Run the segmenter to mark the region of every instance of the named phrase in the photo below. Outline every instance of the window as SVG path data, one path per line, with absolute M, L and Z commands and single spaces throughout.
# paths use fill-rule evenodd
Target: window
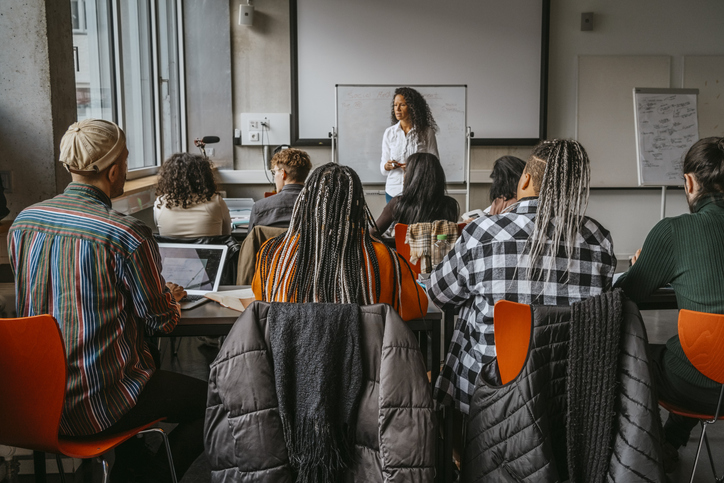
M 179 0 L 73 0 L 71 4 L 74 46 L 76 53 L 76 95 L 79 120 L 92 117 L 112 120 L 125 130 L 129 152 L 129 177 L 148 174 L 164 159 L 181 150 L 183 143 L 181 128 L 181 99 L 179 61 Z

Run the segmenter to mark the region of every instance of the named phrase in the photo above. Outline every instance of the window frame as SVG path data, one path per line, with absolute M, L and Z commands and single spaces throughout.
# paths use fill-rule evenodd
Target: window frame
M 121 24 L 121 2 L 138 0 L 74 0 L 78 18 L 79 29 L 73 29 L 74 41 L 77 34 L 92 37 L 88 32 L 86 3 L 96 1 L 94 11 L 98 10 L 98 3 L 108 8 L 108 26 L 105 32 L 99 32 L 90 42 L 108 42 L 110 52 L 109 59 L 98 57 L 89 60 L 91 65 L 108 62 L 110 73 L 110 116 L 106 111 L 104 118 L 109 117 L 125 131 L 130 119 L 124 103 L 126 97 L 124 81 L 129 82 L 125 75 L 137 75 L 134 81 L 145 90 L 150 89 L 150 102 L 141 102 L 140 110 L 143 133 L 149 133 L 153 147 L 153 164 L 129 168 L 127 179 L 134 179 L 155 174 L 163 161 L 163 153 L 183 151 L 186 141 L 186 98 L 184 73 L 183 18 L 183 0 L 149 0 L 139 1 L 139 7 L 148 8 L 148 25 L 128 25 L 127 29 L 140 35 L 140 29 L 146 29 L 151 50 L 146 65 L 149 69 L 147 79 L 143 78 L 143 68 L 138 72 L 124 72 L 123 57 L 123 39 L 124 31 Z M 177 77 L 171 86 L 172 79 L 162 79 L 160 74 L 164 69 Z M 164 102 L 170 102 L 172 106 L 168 111 L 169 115 L 163 116 Z M 168 47 L 163 56 L 159 53 L 160 43 Z M 162 68 L 160 64 L 162 56 L 168 64 Z M 169 99 L 160 98 L 164 89 Z M 167 34 L 162 43 L 158 35 Z M 166 15 L 170 12 L 176 17 L 169 19 Z M 167 14 L 160 18 L 162 9 Z M 167 22 L 164 27 L 158 22 Z M 164 142 L 173 145 L 164 147 Z M 176 30 L 167 27 L 174 25 Z M 76 89 L 80 88 L 76 80 Z M 168 84 L 162 88 L 162 83 Z

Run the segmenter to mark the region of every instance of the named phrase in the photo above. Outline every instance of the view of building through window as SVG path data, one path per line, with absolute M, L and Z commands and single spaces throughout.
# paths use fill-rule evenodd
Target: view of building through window
M 71 0 L 71 7 L 76 84 L 77 119 L 100 118 L 117 122 L 126 132 L 129 155 L 129 170 L 158 166 L 162 160 L 181 150 L 181 97 L 179 77 L 178 19 L 177 0 Z

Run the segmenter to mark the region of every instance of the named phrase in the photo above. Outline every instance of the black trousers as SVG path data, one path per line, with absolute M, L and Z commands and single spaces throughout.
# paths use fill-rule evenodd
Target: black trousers
M 658 398 L 686 409 L 704 414 L 714 414 L 719 397 L 721 388 L 705 388 L 694 384 L 666 370 L 664 363 L 664 356 L 667 350 L 665 344 L 650 344 L 649 349 L 649 358 L 652 365 L 653 375 Z M 686 444 L 689 439 L 691 430 L 698 424 L 699 420 L 670 413 L 664 427 L 665 438 L 675 449 Z
M 157 370 L 145 386 L 138 399 L 137 404 L 116 423 L 99 434 L 111 434 L 135 428 L 156 419 L 165 417 L 167 422 L 179 424 L 169 433 L 169 440 L 177 476 L 179 480 L 204 449 L 203 440 L 203 430 L 208 384 L 204 381 L 185 375 L 167 371 Z M 155 455 L 143 454 L 148 452 L 144 444 L 134 437 L 117 447 L 113 474 L 126 471 L 132 467 L 144 472 L 152 471 L 168 472 L 168 466 L 165 447 L 161 446 Z

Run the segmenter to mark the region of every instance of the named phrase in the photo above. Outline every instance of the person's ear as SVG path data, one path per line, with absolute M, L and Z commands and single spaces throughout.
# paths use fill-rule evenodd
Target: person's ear
M 684 173 L 684 181 L 685 192 L 690 195 L 694 193 L 698 190 L 698 183 L 695 177 L 690 173 Z
M 112 185 L 120 174 L 120 170 L 119 163 L 118 164 L 117 162 L 113 164 L 108 168 L 106 176 L 108 180 Z
M 531 177 L 530 173 L 524 172 L 521 176 L 520 183 L 520 187 L 522 191 L 528 190 L 532 181 L 532 177 Z

